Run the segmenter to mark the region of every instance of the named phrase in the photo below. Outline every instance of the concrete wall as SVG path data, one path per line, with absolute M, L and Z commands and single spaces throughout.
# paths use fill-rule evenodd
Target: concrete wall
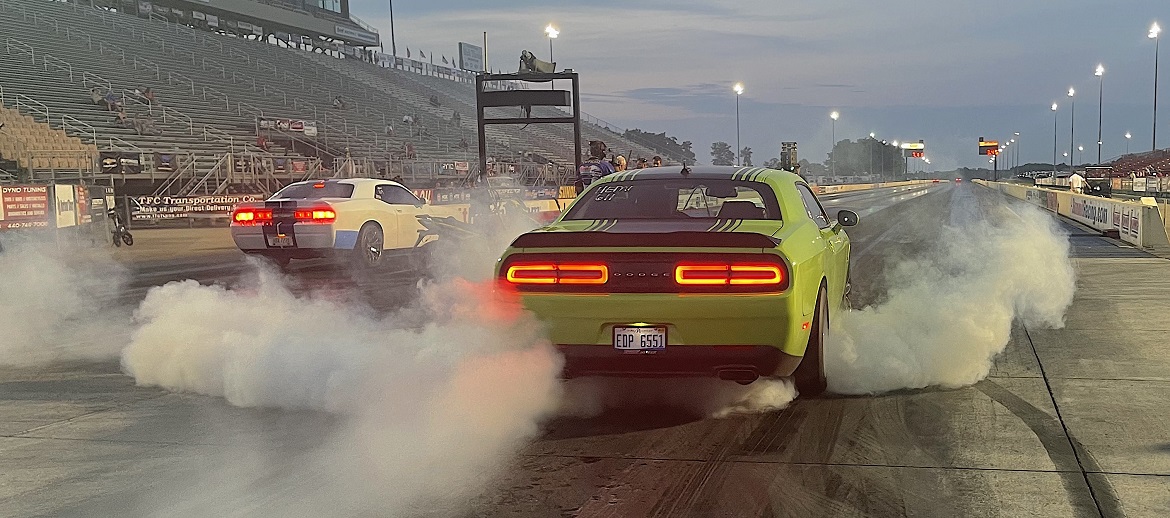
M 1138 247 L 1170 251 L 1167 222 L 1168 206 L 1156 204 L 1152 198 L 1145 198 L 1141 201 L 1120 201 L 1088 195 L 1075 194 L 1070 192 L 1022 185 L 976 180 L 976 183 L 1041 207 L 1103 232 L 1116 231 L 1121 239 Z

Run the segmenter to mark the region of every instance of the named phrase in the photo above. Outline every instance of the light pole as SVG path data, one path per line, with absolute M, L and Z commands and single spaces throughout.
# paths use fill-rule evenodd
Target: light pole
M 1068 154 L 1070 158 L 1069 169 L 1070 175 L 1073 171 L 1073 153 L 1075 138 L 1075 102 L 1074 98 L 1075 92 L 1074 88 L 1070 87 L 1067 94 L 1070 99 L 1070 150 Z
M 1052 163 L 1053 167 L 1052 172 L 1052 177 L 1055 178 L 1056 174 L 1056 168 L 1058 140 L 1058 104 L 1054 102 L 1051 106 L 1051 110 L 1054 115 L 1054 121 L 1053 158 Z
M 553 65 L 555 73 L 555 60 L 553 54 L 553 42 L 558 36 L 560 31 L 555 26 L 550 23 L 545 27 L 545 32 L 549 39 L 550 51 L 549 62 Z M 554 81 L 550 81 L 550 89 L 555 89 Z
M 1129 148 L 1129 144 L 1132 137 L 1131 133 L 1127 131 L 1124 136 L 1126 140 L 1126 154 L 1128 155 L 1130 151 Z
M 550 63 L 556 62 L 553 55 L 553 42 L 558 36 L 560 31 L 551 23 L 545 27 L 545 32 L 549 39 L 550 49 Z
M 1077 148 L 1080 153 L 1079 158 L 1082 162 L 1083 164 L 1083 153 L 1084 149 L 1083 145 L 1078 145 L 1078 147 Z
M 1098 64 L 1095 70 L 1095 74 L 1099 79 L 1099 99 L 1098 122 L 1098 135 L 1097 144 L 1098 150 L 1097 165 L 1100 165 L 1102 157 L 1102 121 L 1103 99 L 1103 75 L 1105 70 L 1102 64 Z
M 832 154 L 835 147 L 836 142 L 835 137 L 835 123 L 839 117 L 839 113 L 836 111 L 832 111 L 830 115 L 832 122 L 832 142 L 830 154 Z M 832 171 L 832 176 L 836 177 L 836 170 L 835 166 L 836 162 L 835 157 L 831 159 Z
M 742 83 L 736 83 L 733 88 L 733 89 L 736 94 L 736 136 L 737 148 L 736 153 L 738 166 L 742 166 L 742 149 L 740 141 L 740 121 L 739 98 L 744 93 L 744 87 Z
M 1159 25 L 1155 21 L 1149 30 L 1148 37 L 1155 40 L 1154 84 L 1153 111 L 1152 149 L 1156 151 L 1157 106 L 1158 90 L 1158 56 L 1160 39 L 1159 34 L 1161 30 Z
M 869 153 L 869 166 L 867 172 L 870 175 L 874 174 L 872 168 L 873 162 L 873 146 L 875 139 L 875 133 L 871 132 L 869 134 L 869 141 L 867 141 L 867 146 Z
M 893 141 L 892 142 L 892 146 L 895 148 L 896 152 L 901 153 L 901 149 L 900 146 L 899 141 L 895 140 Z M 898 175 L 897 174 L 896 170 L 895 170 L 893 175 L 891 176 L 896 179 Z M 905 165 L 904 163 L 903 174 L 905 174 Z

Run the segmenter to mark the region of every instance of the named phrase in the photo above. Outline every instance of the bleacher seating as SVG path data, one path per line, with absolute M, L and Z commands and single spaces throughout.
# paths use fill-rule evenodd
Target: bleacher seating
M 63 130 L 51 128 L 48 124 L 35 121 L 32 117 L 22 114 L 16 110 L 0 106 L 0 124 L 3 128 L 0 132 L 0 155 L 16 163 L 18 167 L 27 169 L 38 168 L 46 168 L 68 172 L 87 172 L 92 171 L 97 152 L 95 145 L 83 143 L 79 138 L 68 136 Z
M 475 160 L 477 147 L 473 85 L 381 67 L 360 61 L 287 48 L 263 42 L 196 30 L 182 25 L 52 0 L 0 0 L 0 29 L 5 51 L 0 54 L 0 81 L 6 105 L 18 107 L 28 116 L 104 150 L 177 153 L 194 156 L 196 174 L 208 174 L 227 152 L 319 157 L 327 164 L 348 156 L 378 159 L 401 158 L 408 141 L 421 161 Z M 528 152 L 561 164 L 572 164 L 572 131 L 566 126 L 493 127 L 488 130 L 489 151 L 509 159 Z M 129 118 L 152 120 L 162 135 L 141 135 L 132 127 L 119 126 L 103 102 L 94 103 L 90 93 L 94 89 L 120 97 Z M 282 131 L 267 141 L 267 151 L 257 148 L 257 118 L 316 121 L 317 136 Z M 604 139 L 613 151 L 648 157 L 656 153 L 597 125 L 583 124 L 583 140 Z M 157 101 L 150 105 L 130 92 L 150 87 Z M 336 109 L 332 102 L 340 95 L 347 109 Z M 416 123 L 403 126 L 404 116 L 414 117 Z M 431 96 L 439 98 L 439 106 L 431 105 Z
M 1162 149 L 1149 152 L 1124 155 L 1115 160 L 1111 164 L 1110 176 L 1125 178 L 1131 177 L 1162 176 L 1170 175 L 1170 149 Z

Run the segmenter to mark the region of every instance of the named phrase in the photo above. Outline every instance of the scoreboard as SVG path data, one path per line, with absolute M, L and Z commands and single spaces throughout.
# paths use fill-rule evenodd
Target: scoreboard
M 910 142 L 902 143 L 900 146 L 903 152 L 903 156 L 906 158 L 925 158 L 925 145 L 923 140 L 919 140 L 918 142 Z
M 980 138 L 978 150 L 979 155 L 984 156 L 993 156 L 999 154 L 999 141 L 985 141 L 981 138 Z

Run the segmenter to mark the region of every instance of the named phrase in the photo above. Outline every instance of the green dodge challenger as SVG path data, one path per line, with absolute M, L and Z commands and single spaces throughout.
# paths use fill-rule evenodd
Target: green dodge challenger
M 548 326 L 550 337 L 566 356 L 565 376 L 711 376 L 747 384 L 761 377 L 794 376 L 800 393 L 814 396 L 826 388 L 822 355 L 831 315 L 841 308 L 847 294 L 850 242 L 842 227 L 857 224 L 857 214 L 843 209 L 832 222 L 807 183 L 797 174 L 771 169 L 697 166 L 644 169 L 612 174 L 592 184 L 552 224 L 519 236 L 497 262 L 499 284 L 518 293 L 524 305 Z

